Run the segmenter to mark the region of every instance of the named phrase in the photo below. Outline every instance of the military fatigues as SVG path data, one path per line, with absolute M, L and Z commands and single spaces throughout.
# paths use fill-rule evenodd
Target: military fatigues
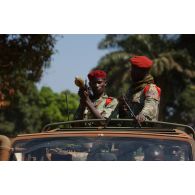
M 154 84 L 149 84 L 145 86 L 145 88 L 138 92 L 132 95 L 131 91 L 129 92 L 129 96 L 127 93 L 128 102 L 131 108 L 135 115 L 142 114 L 146 117 L 146 120 L 151 120 L 153 121 L 158 120 L 159 109 L 160 95 L 160 88 L 159 88 Z
M 109 117 L 111 114 L 113 110 L 115 110 L 116 107 L 118 103 L 117 99 L 112 97 L 108 97 L 106 94 L 102 96 L 98 99 L 94 100 L 91 101 L 95 104 L 94 105 L 100 114 L 105 118 L 109 118 Z M 87 107 L 86 107 L 83 115 L 83 119 L 94 119 L 94 116 L 93 115 Z M 81 111 L 80 105 L 75 116 L 75 119 L 78 119 L 77 115 L 78 116 L 79 116 Z

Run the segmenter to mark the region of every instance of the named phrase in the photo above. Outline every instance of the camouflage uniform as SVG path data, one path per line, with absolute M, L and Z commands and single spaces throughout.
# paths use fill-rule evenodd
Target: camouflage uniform
M 128 102 L 131 108 L 135 115 L 142 114 L 146 117 L 146 120 L 154 120 L 152 121 L 158 120 L 159 109 L 160 95 L 160 88 L 159 88 L 154 84 L 148 84 L 141 90 L 135 93 L 136 94 L 131 93 L 131 89 L 128 96 L 127 94 Z M 134 95 L 131 95 L 132 94 Z
M 109 118 L 109 117 L 114 109 L 115 109 L 118 103 L 117 99 L 112 97 L 108 97 L 105 93 L 104 95 L 99 98 L 100 99 L 93 100 L 91 101 L 95 104 L 94 105 L 101 115 L 105 118 Z M 83 119 L 94 119 L 94 116 L 93 115 L 87 107 L 86 107 L 83 115 Z M 81 111 L 80 105 L 75 116 L 75 119 L 78 119 L 77 115 L 78 116 L 79 116 Z

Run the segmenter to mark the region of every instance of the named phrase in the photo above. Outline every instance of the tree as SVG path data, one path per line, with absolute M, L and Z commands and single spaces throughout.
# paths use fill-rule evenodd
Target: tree
M 180 96 L 178 100 L 179 110 L 180 108 L 181 113 L 174 113 L 178 115 L 180 116 L 176 116 L 182 121 L 186 123 L 190 123 L 190 125 L 194 126 L 195 122 L 195 103 L 194 99 L 195 95 L 195 85 L 187 85 L 187 87 L 183 91 Z
M 78 96 L 70 91 L 64 91 L 60 93 L 54 93 L 49 87 L 44 87 L 39 91 L 35 85 L 35 83 L 41 79 L 43 71 L 50 66 L 51 57 L 54 52 L 54 45 L 56 41 L 56 36 L 52 35 L 0 35 L 0 50 L 1 48 L 0 58 L 0 130 L 1 134 L 12 136 L 19 133 L 39 132 L 43 126 L 49 123 L 54 122 L 65 121 L 69 118 L 71 120 L 78 105 Z M 69 111 L 69 117 L 68 116 L 66 98 L 68 95 Z M 12 104 L 6 104 L 7 102 Z
M 13 35 L 0 35 L 0 103 L 0 127 L 1 133 L 4 133 L 8 135 L 13 135 L 19 132 L 29 132 L 38 130 L 41 126 L 40 119 L 40 112 L 37 106 L 38 100 L 38 91 L 34 83 L 40 80 L 42 75 L 43 71 L 50 66 L 51 57 L 54 52 L 54 47 L 56 40 L 56 36 L 52 35 L 20 35 L 22 34 Z
M 162 93 L 160 109 L 160 119 L 162 120 L 181 121 L 183 111 L 189 116 L 189 110 L 185 110 L 181 111 L 179 103 L 181 103 L 180 98 L 184 91 L 189 92 L 187 89 L 189 85 L 193 85 L 195 81 L 195 56 L 194 52 L 195 46 L 194 42 L 195 36 L 193 35 L 108 35 L 100 42 L 99 47 L 101 49 L 111 49 L 114 51 L 100 59 L 99 64 L 96 68 L 102 69 L 108 72 L 108 92 L 113 95 L 119 96 L 130 87 L 130 74 L 129 76 L 130 65 L 128 61 L 129 57 L 135 55 L 146 55 L 151 58 L 154 62 L 152 73 L 157 83 L 162 88 Z M 189 117 L 186 117 L 188 123 L 192 122 Z M 169 90 L 166 89 L 168 85 Z
M 14 101 L 12 105 L 3 109 L 3 112 L 0 113 L 0 130 L 1 134 L 4 134 L 9 136 L 13 136 L 20 133 L 25 133 L 40 132 L 41 130 L 46 124 L 54 122 L 60 122 L 70 120 L 72 120 L 77 108 L 79 103 L 78 99 L 78 95 L 71 92 L 67 90 L 60 93 L 56 93 L 52 91 L 49 87 L 43 87 L 39 92 L 35 85 L 29 82 L 28 91 L 28 95 L 24 95 L 18 91 L 15 95 Z M 68 97 L 69 118 L 68 115 L 67 104 L 66 97 Z
M 51 35 L 42 34 L 38 35 L 29 35 L 20 34 L 16 35 L 0 35 L 0 51 L 1 49 L 0 56 L 0 101 L 12 101 L 12 97 L 17 91 L 23 94 L 27 94 L 28 81 L 35 82 L 39 81 L 45 68 L 48 68 L 50 64 L 52 54 L 54 53 L 54 46 L 56 41 L 55 36 Z
M 75 112 L 77 108 L 79 103 L 78 99 L 78 95 L 70 92 L 70 91 L 67 90 L 60 93 L 55 93 L 48 87 L 43 87 L 40 92 L 39 97 L 39 104 L 38 104 L 42 114 L 41 113 L 41 118 L 42 126 L 43 126 L 49 123 L 55 122 L 59 122 L 63 121 L 72 120 Z
M 28 84 L 27 91 L 28 95 L 25 95 L 18 91 L 16 93 L 12 103 L 10 107 L 7 107 L 3 108 L 0 114 L 0 130 L 1 134 L 5 134 L 11 136 L 13 136 L 19 133 L 28 133 L 41 131 L 40 130 L 42 124 L 40 119 L 41 117 L 41 111 L 39 107 L 38 108 L 39 98 L 39 92 L 36 87 L 33 83 L 29 81 Z

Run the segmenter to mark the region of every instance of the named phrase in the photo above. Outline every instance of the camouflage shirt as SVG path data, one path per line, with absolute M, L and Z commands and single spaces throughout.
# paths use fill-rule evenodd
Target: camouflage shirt
M 113 110 L 115 110 L 116 107 L 118 103 L 117 99 L 112 97 L 108 97 L 106 94 L 102 96 L 98 99 L 92 100 L 93 103 L 96 108 L 99 112 L 104 118 L 108 118 L 111 114 Z M 86 107 L 83 114 L 83 118 L 81 119 L 93 119 L 94 117 L 93 115 L 87 107 Z M 75 116 L 75 119 L 78 119 L 77 115 L 78 116 L 79 116 L 81 111 L 81 108 L 80 105 Z
M 129 94 L 130 95 L 127 95 L 129 102 L 128 102 L 131 108 L 135 115 L 135 116 L 141 113 L 142 114 L 146 117 L 146 120 L 158 120 L 159 109 L 160 95 L 160 88 L 158 87 L 154 84 L 149 84 L 145 86 L 145 88 L 138 92 L 132 95 L 131 94 L 131 90 Z

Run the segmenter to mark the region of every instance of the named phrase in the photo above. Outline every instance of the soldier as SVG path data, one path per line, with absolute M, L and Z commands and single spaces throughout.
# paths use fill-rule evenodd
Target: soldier
M 130 61 L 132 66 L 131 73 L 132 81 L 132 85 L 127 95 L 126 94 L 127 101 L 129 104 L 138 121 L 141 122 L 148 120 L 152 120 L 153 121 L 158 120 L 159 106 L 161 90 L 159 87 L 154 84 L 154 80 L 153 78 L 149 73 L 149 71 L 153 64 L 152 60 L 145 56 L 135 56 L 131 58 L 130 57 Z M 120 102 L 119 111 L 119 117 L 121 118 L 125 118 L 130 116 L 127 109 L 122 102 Z
M 82 119 L 101 119 L 108 118 L 117 105 L 118 103 L 117 99 L 112 97 L 108 97 L 105 92 L 105 88 L 107 83 L 106 78 L 107 76 L 105 72 L 101 70 L 93 70 L 95 71 L 91 71 L 88 75 L 89 82 L 89 86 L 91 87 L 93 93 L 90 95 L 88 90 L 80 88 L 79 92 L 78 93 L 80 97 L 80 104 L 75 116 L 75 120 Z

